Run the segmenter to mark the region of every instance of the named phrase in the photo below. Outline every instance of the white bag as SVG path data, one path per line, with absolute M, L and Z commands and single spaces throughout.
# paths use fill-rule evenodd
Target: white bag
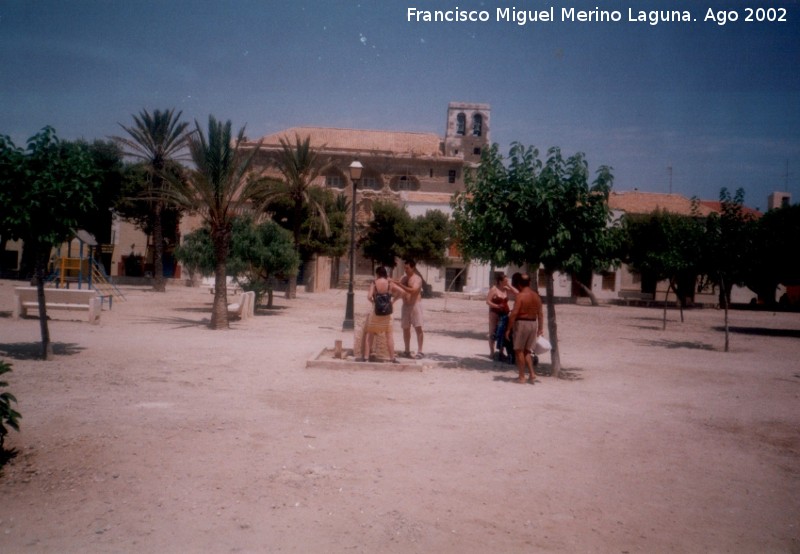
M 539 355 L 544 354 L 550 351 L 552 347 L 550 342 L 542 336 L 538 336 L 533 349 L 534 354 Z

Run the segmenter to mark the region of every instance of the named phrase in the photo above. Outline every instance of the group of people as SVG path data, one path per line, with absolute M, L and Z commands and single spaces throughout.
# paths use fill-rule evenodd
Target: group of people
M 500 271 L 496 276 L 494 285 L 489 291 L 486 302 L 489 306 L 489 334 L 490 356 L 493 360 L 497 349 L 498 359 L 503 359 L 503 349 L 507 351 L 506 359 L 516 363 L 519 373 L 519 383 L 525 383 L 527 373 L 532 384 L 535 380 L 535 356 L 533 352 L 536 339 L 544 334 L 543 315 L 543 304 L 540 296 L 531 286 L 531 280 L 528 274 L 515 273 L 511 280 Z M 423 327 L 422 290 L 423 280 L 416 270 L 416 263 L 412 260 L 405 260 L 403 266 L 404 276 L 398 281 L 390 278 L 385 267 L 381 266 L 376 269 L 376 277 L 370 285 L 367 297 L 374 307 L 365 324 L 362 340 L 362 356 L 357 361 L 369 361 L 375 335 L 385 334 L 390 362 L 400 363 L 395 352 L 392 328 L 393 306 L 397 300 L 402 299 L 401 318 L 404 346 L 402 357 L 418 359 L 424 358 L 423 349 L 424 334 Z M 412 327 L 416 335 L 417 350 L 413 357 L 410 350 Z M 513 299 L 513 309 L 509 304 Z
M 486 302 L 489 307 L 489 334 L 490 358 L 495 359 L 495 350 L 499 361 L 506 359 L 516 364 L 519 372 L 519 383 L 525 383 L 527 372 L 531 383 L 535 382 L 535 371 L 536 357 L 533 351 L 536 339 L 544 334 L 543 304 L 540 296 L 531 286 L 531 280 L 528 274 L 515 273 L 511 280 L 502 272 L 498 272 L 495 277 L 495 283 L 488 292 Z M 513 299 L 513 309 L 508 302 Z
M 385 308 L 387 301 L 390 308 L 398 299 L 402 299 L 401 316 L 401 325 L 403 332 L 404 350 L 400 355 L 407 358 L 424 359 L 423 348 L 424 333 L 423 329 L 422 290 L 423 280 L 416 270 L 416 263 L 412 260 L 404 260 L 404 274 L 400 281 L 389 278 L 386 268 L 382 266 L 377 268 L 375 280 L 369 286 L 368 299 L 375 307 L 367 320 L 364 330 L 362 344 L 362 356 L 358 361 L 369 360 L 375 334 L 382 334 L 386 336 L 387 348 L 391 363 L 399 363 L 395 352 L 392 328 L 392 318 L 393 310 Z M 412 356 L 410 349 L 412 327 L 416 333 L 417 345 L 417 352 Z

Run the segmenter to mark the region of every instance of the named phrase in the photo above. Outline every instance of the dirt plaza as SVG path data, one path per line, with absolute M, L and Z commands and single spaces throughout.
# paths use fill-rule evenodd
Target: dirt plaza
M 0 358 L 13 364 L 8 390 L 18 398 L 21 432 L 11 432 L 5 444 L 17 452 L 0 474 L 0 552 L 616 552 L 800 552 L 800 313 L 731 311 L 731 352 L 724 353 L 723 312 L 712 309 L 669 311 L 666 331 L 660 309 L 559 304 L 556 309 L 564 379 L 541 377 L 535 385 L 517 385 L 515 367 L 488 359 L 486 303 L 461 297 L 425 299 L 425 360 L 400 370 L 345 362 L 336 368 L 307 366 L 338 340 L 352 348 L 353 336 L 342 331 L 346 292 L 300 293 L 295 301 L 276 296 L 276 306 L 219 332 L 207 329 L 212 298 L 206 289 L 171 285 L 164 295 L 139 287 L 125 287 L 126 299 L 104 308 L 98 326 L 55 312 L 49 324 L 56 357 L 48 362 L 38 361 L 39 321 L 11 319 L 15 281 L 0 281 Z M 356 313 L 367 311 L 366 291 L 356 291 Z M 395 343 L 403 344 L 399 321 L 395 321 Z

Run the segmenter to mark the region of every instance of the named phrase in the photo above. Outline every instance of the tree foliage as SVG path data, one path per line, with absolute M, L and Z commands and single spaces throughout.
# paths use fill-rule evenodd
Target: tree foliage
M 446 250 L 452 240 L 453 232 L 452 223 L 448 215 L 439 210 L 430 210 L 422 215 L 413 217 L 402 207 L 388 201 L 377 201 L 373 206 L 373 216 L 360 242 L 363 255 L 384 266 L 394 267 L 399 259 L 410 259 L 440 268 L 446 261 Z
M 560 368 L 553 284 L 553 272 L 560 271 L 576 274 L 587 269 L 607 268 L 612 262 L 613 243 L 607 235 L 610 216 L 607 200 L 613 183 L 611 168 L 602 165 L 590 185 L 588 165 L 583 154 L 579 153 L 564 159 L 559 148 L 549 148 L 546 161 L 541 160 L 537 149 L 513 142 L 507 160 L 503 159 L 496 144 L 484 151 L 479 167 L 466 175 L 464 192 L 455 195 L 453 202 L 457 241 L 465 256 L 498 266 L 533 264 L 535 268 L 542 264 L 547 278 L 548 327 L 552 346 L 553 373 L 558 376 Z
M 272 294 L 275 278 L 283 278 L 295 272 L 300 262 L 293 247 L 291 234 L 272 220 L 256 223 L 251 216 L 239 216 L 232 221 L 231 245 L 227 261 L 227 272 L 246 290 L 255 291 L 259 301 L 265 294 L 269 295 L 268 306 L 272 306 Z M 212 274 L 215 267 L 211 234 L 208 225 L 184 236 L 183 244 L 176 250 L 176 255 L 190 271 L 206 275 Z
M 42 358 L 50 359 L 52 354 L 44 295 L 44 279 L 51 250 L 69 238 L 78 225 L 95 208 L 95 198 L 101 183 L 100 173 L 88 149 L 79 144 L 59 141 L 54 128 L 46 127 L 27 141 L 27 148 L 23 151 L 7 137 L 0 138 L 0 158 L 2 162 L 0 190 L 9 191 L 10 203 L 2 212 L 2 227 L 12 237 L 24 240 L 26 249 L 35 254 L 35 278 L 38 290 L 40 329 L 42 337 Z
M 273 163 L 282 176 L 282 181 L 271 183 L 264 198 L 267 202 L 267 211 L 272 212 L 271 203 L 288 203 L 289 209 L 278 221 L 288 227 L 291 231 L 296 252 L 302 256 L 302 235 L 304 223 L 311 222 L 326 236 L 331 235 L 325 201 L 316 194 L 313 183 L 322 172 L 326 163 L 317 150 L 312 147 L 310 136 L 303 138 L 296 134 L 294 143 L 284 138 L 280 139 L 281 149 Z M 293 299 L 296 295 L 296 281 L 291 278 L 286 296 Z
M 755 245 L 751 253 L 750 262 L 746 267 L 745 283 L 758 294 L 760 300 L 769 306 L 774 306 L 777 286 L 781 284 L 792 285 L 800 284 L 800 244 L 797 239 L 800 235 L 800 203 L 771 210 L 764 214 L 756 223 L 753 240 Z
M 188 171 L 185 178 L 171 180 L 171 187 L 167 192 L 171 201 L 181 208 L 198 213 L 208 226 L 214 255 L 215 293 L 210 325 L 212 329 L 228 329 L 226 265 L 228 258 L 234 217 L 249 209 L 249 203 L 255 198 L 262 198 L 264 182 L 260 173 L 254 170 L 253 161 L 260 148 L 260 143 L 253 149 L 242 149 L 245 127 L 241 128 L 235 138 L 232 133 L 232 124 L 230 120 L 225 123 L 217 121 L 213 116 L 209 116 L 207 135 L 201 129 L 199 123 L 195 122 L 196 131 L 189 137 L 189 150 L 195 168 Z
M 180 121 L 182 112 L 175 113 L 174 109 L 168 110 L 156 110 L 152 113 L 143 109 L 138 116 L 134 115 L 134 126 L 119 125 L 128 133 L 127 137 L 116 136 L 115 140 L 126 149 L 126 154 L 140 161 L 143 179 L 135 183 L 139 189 L 138 197 L 146 201 L 149 213 L 145 220 L 152 229 L 154 249 L 154 291 L 165 292 L 165 282 L 163 268 L 164 240 L 164 222 L 162 214 L 165 208 L 165 190 L 170 180 L 166 173 L 176 174 L 180 171 L 177 161 L 187 146 L 190 135 L 187 131 L 188 123 Z M 130 176 L 136 176 L 135 172 Z
M 405 209 L 392 202 L 384 201 L 376 201 L 372 208 L 373 216 L 361 239 L 360 244 L 363 255 L 380 265 L 393 268 L 397 263 L 397 259 L 402 257 L 406 237 L 412 225 L 410 216 Z
M 626 238 L 623 255 L 630 268 L 642 275 L 643 282 L 651 284 L 653 292 L 657 281 L 666 280 L 669 284 L 666 294 L 673 289 L 682 309 L 693 296 L 698 277 L 703 272 L 702 258 L 705 247 L 704 223 L 697 215 L 689 216 L 671 213 L 663 210 L 657 210 L 650 214 L 636 214 L 626 215 L 623 219 Z M 666 297 L 663 324 L 666 328 Z
M 348 202 L 343 194 L 335 194 L 329 189 L 315 186 L 308 189 L 309 203 L 303 202 L 299 213 L 300 231 L 297 246 L 297 251 L 301 260 L 309 260 L 315 255 L 338 257 L 346 254 L 349 241 L 349 221 L 347 217 Z M 269 202 L 266 209 L 273 220 L 292 233 L 296 215 L 294 201 L 288 196 L 276 196 Z
M 9 433 L 6 425 L 10 428 L 19 431 L 19 420 L 22 416 L 12 407 L 12 403 L 16 403 L 17 399 L 13 394 L 7 391 L 0 392 L 0 464 L 2 466 L 5 436 Z M 0 378 L 6 373 L 11 371 L 11 364 L 0 359 Z M 8 383 L 4 380 L 0 380 L 0 391 L 8 386 Z

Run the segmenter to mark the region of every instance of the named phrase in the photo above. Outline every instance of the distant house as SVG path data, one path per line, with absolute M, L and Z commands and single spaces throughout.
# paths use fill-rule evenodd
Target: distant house
M 700 200 L 696 202 L 681 195 L 635 191 L 620 192 L 612 191 L 609 198 L 609 203 L 614 219 L 618 219 L 624 214 L 650 214 L 658 210 L 680 215 L 706 217 L 713 213 L 722 213 L 721 202 Z M 658 300 L 664 299 L 668 286 L 667 282 L 643 283 L 641 275 L 630 271 L 625 265 L 614 273 L 612 290 L 612 277 L 606 276 L 600 291 L 595 291 L 598 296 L 604 298 L 617 298 L 634 295 L 639 293 L 652 294 Z M 731 293 L 733 303 L 748 303 L 757 295 L 749 289 L 735 286 Z M 718 304 L 717 291 L 705 290 L 696 292 L 693 300 L 697 304 Z M 756 218 L 761 216 L 760 212 L 751 208 L 743 207 L 744 213 Z

